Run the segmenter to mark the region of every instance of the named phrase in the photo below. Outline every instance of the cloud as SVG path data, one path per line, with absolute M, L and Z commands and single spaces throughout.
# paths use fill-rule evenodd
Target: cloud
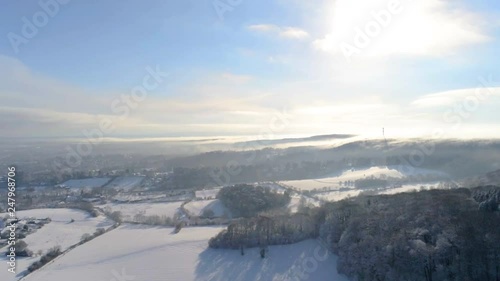
M 268 24 L 258 24 L 254 25 L 249 25 L 247 28 L 252 31 L 260 32 L 265 33 L 270 33 L 279 35 L 279 36 L 287 39 L 291 39 L 300 40 L 309 37 L 309 33 L 306 31 L 300 28 L 294 27 L 281 27 L 276 25 Z
M 113 120 L 116 129 L 106 137 L 121 135 L 144 136 L 258 135 L 269 127 L 279 114 L 288 116 L 289 125 L 275 134 L 315 134 L 319 132 L 338 133 L 368 133 L 379 137 L 382 126 L 394 133 L 401 132 L 409 133 L 424 132 L 426 128 L 440 126 L 442 112 L 436 111 L 434 105 L 451 104 L 475 93 L 474 88 L 426 95 L 416 99 L 408 105 L 383 95 L 382 91 L 376 92 L 375 87 L 356 88 L 351 85 L 345 87 L 329 77 L 322 79 L 289 81 L 269 83 L 251 75 L 229 72 L 209 72 L 199 76 L 191 77 L 184 82 L 169 85 L 168 91 L 150 95 L 122 121 L 110 109 L 111 101 L 121 96 L 121 92 L 100 92 L 98 98 L 94 92 L 34 73 L 17 60 L 7 62 L 0 65 L 0 72 L 5 74 L 0 80 L 0 96 L 8 102 L 0 107 L 0 127 L 5 129 L 1 133 L 10 136 L 83 136 L 83 130 L 97 129 L 100 121 L 106 118 Z M 489 100 L 478 114 L 484 116 L 496 108 Z M 495 93 L 489 97 L 499 96 L 499 89 L 491 86 L 490 90 Z M 493 115 L 482 119 L 490 122 L 499 119 Z M 17 74 L 9 75 L 9 69 Z
M 347 47 L 356 50 L 356 54 L 362 56 L 375 57 L 396 55 L 417 56 L 443 56 L 451 54 L 464 47 L 488 42 L 492 39 L 485 32 L 487 24 L 483 19 L 482 15 L 461 9 L 450 2 L 439 0 L 424 0 L 420 1 L 404 0 L 399 1 L 377 0 L 368 2 L 361 0 L 337 0 L 330 8 L 330 16 L 331 20 L 327 23 L 330 27 L 330 31 L 321 37 L 314 40 L 312 44 L 315 49 L 334 54 L 345 54 Z M 389 3 L 399 2 L 401 6 L 393 6 Z
M 292 39 L 301 39 L 306 38 L 310 35 L 304 30 L 299 28 L 291 27 L 286 27 L 281 30 L 280 36 Z
M 250 25 L 247 27 L 248 29 L 253 31 L 264 32 L 279 31 L 280 29 L 278 26 L 269 24 L 257 24 L 253 25 Z
M 238 74 L 229 72 L 217 73 L 209 73 L 201 77 L 192 77 L 185 83 L 169 87 L 172 92 L 164 92 L 152 93 L 135 108 L 130 107 L 127 116 L 123 119 L 123 112 L 114 113 L 112 103 L 119 100 L 122 108 L 125 104 L 123 95 L 130 94 L 130 90 L 121 91 L 117 90 L 97 92 L 69 84 L 34 72 L 17 59 L 0 56 L 0 97 L 7 102 L 0 106 L 0 127 L 5 129 L 0 134 L 7 136 L 29 137 L 34 136 L 83 136 L 83 131 L 98 129 L 102 120 L 111 120 L 115 129 L 105 137 L 117 135 L 185 134 L 198 135 L 213 133 L 238 134 L 253 129 L 258 130 L 259 124 L 266 121 L 272 109 L 262 104 L 269 94 L 252 88 L 251 84 L 254 78 L 250 75 Z
M 413 101 L 411 105 L 422 108 L 425 107 L 445 107 L 452 106 L 458 103 L 463 103 L 468 101 L 473 102 L 484 102 L 490 99 L 488 103 L 492 103 L 491 102 L 491 98 L 500 96 L 500 87 L 477 87 L 479 88 L 463 89 L 455 90 L 431 94 L 425 95 Z
M 42 106 L 46 109 L 50 109 L 66 111 L 98 112 L 110 104 L 100 91 L 87 91 L 79 87 L 44 75 L 33 71 L 17 59 L 10 57 L 0 55 L 0 98 L 8 102 L 7 104 L 12 107 L 38 107 Z

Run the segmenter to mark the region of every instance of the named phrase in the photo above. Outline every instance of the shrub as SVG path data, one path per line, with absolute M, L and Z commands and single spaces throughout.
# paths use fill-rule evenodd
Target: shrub
M 185 224 L 184 222 L 180 222 L 176 224 L 174 231 L 174 233 L 177 233 L 175 234 L 179 233 L 184 226 Z
M 34 254 L 33 253 L 32 251 L 28 249 L 28 246 L 26 242 L 22 240 L 17 240 L 15 246 L 15 250 L 16 256 L 23 257 L 30 257 Z M 9 254 L 8 250 L 6 254 L 6 255 Z
M 70 208 L 74 208 L 83 210 L 87 212 L 93 217 L 97 217 L 99 214 L 100 213 L 96 210 L 91 202 L 83 201 L 82 201 L 75 204 L 70 204 L 66 207 Z
M 172 218 L 165 216 L 151 215 L 153 216 L 145 216 L 142 214 L 136 214 L 134 217 L 134 222 L 141 224 L 154 225 L 160 225 L 173 226 L 174 222 Z
M 49 262 L 53 260 L 62 253 L 60 247 L 58 246 L 51 248 L 47 253 L 40 258 L 40 260 L 32 264 L 28 267 L 28 272 L 30 272 L 30 273 L 42 267 Z
M 98 228 L 94 233 L 94 237 L 100 236 L 101 235 L 105 233 L 106 232 L 104 228 Z
M 202 217 L 205 218 L 214 218 L 215 216 L 215 215 L 214 211 L 210 209 L 207 209 L 203 211 Z
M 82 243 L 85 243 L 91 240 L 92 240 L 93 237 L 91 237 L 93 236 L 87 233 L 86 233 L 82 235 L 81 240 Z
M 122 216 L 121 212 L 117 211 L 115 211 L 111 213 L 110 212 L 109 216 L 111 219 L 118 223 L 121 223 L 122 221 Z

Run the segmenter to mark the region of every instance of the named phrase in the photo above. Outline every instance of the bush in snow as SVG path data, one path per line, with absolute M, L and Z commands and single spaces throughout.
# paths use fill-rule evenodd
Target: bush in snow
M 215 216 L 215 215 L 214 211 L 210 209 L 207 209 L 203 211 L 202 217 L 205 218 L 214 218 Z
M 59 246 L 57 246 L 52 248 L 47 252 L 47 253 L 40 258 L 40 260 L 32 264 L 28 267 L 28 270 L 30 273 L 42 267 L 46 264 L 54 259 L 62 253 L 61 250 Z
M 176 232 L 176 234 L 180 232 L 181 230 L 185 225 L 185 223 L 184 222 L 180 222 L 176 224 L 174 231 L 175 234 Z
M 18 240 L 15 245 L 15 250 L 16 256 L 21 257 L 29 257 L 33 255 L 33 253 L 32 251 L 28 249 L 28 247 L 27 243 L 22 240 Z M 10 254 L 9 253 L 7 250 L 6 255 Z
M 104 228 L 98 228 L 94 233 L 94 235 L 92 236 L 96 237 L 101 235 L 105 233 L 106 232 Z
M 118 223 L 121 223 L 122 221 L 122 215 L 120 211 L 115 211 L 111 213 L 110 212 L 109 216 L 111 219 Z
M 93 236 L 90 234 L 86 233 L 82 235 L 81 240 L 82 243 L 85 243 L 93 239 Z

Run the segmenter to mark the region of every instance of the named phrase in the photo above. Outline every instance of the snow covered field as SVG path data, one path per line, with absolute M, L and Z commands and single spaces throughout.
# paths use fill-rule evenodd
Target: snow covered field
M 426 189 L 437 189 L 439 185 L 438 181 L 434 183 L 430 183 L 412 184 L 403 185 L 399 187 L 391 188 L 384 190 L 375 191 L 378 193 L 376 194 L 394 194 L 408 192 L 419 191 L 422 186 Z M 324 192 L 314 195 L 318 199 L 326 201 L 339 201 L 348 197 L 354 197 L 359 195 L 363 190 L 355 189 L 351 189 L 349 190 Z
M 124 225 L 73 250 L 42 269 L 28 276 L 26 281 L 43 281 L 66 280 L 77 281 L 100 280 L 106 281 L 117 280 L 178 281 L 246 281 L 325 280 L 348 281 L 345 277 L 338 275 L 336 271 L 336 257 L 326 253 L 314 239 L 291 245 L 270 247 L 268 257 L 262 261 L 258 253 L 258 249 L 247 249 L 245 255 L 241 256 L 239 251 L 208 249 L 208 240 L 222 230 L 222 227 L 200 227 L 184 228 L 179 234 L 172 234 L 172 228 Z
M 335 177 L 279 182 L 283 185 L 305 191 L 320 191 L 324 188 L 330 190 L 315 194 L 314 197 L 325 201 L 338 201 L 350 197 L 358 196 L 363 190 L 357 189 L 353 186 L 346 187 L 345 182 L 349 181 L 353 182 L 357 180 L 370 177 L 381 178 L 389 178 L 402 179 L 406 177 L 422 175 L 422 176 L 431 175 L 446 177 L 446 174 L 436 171 L 418 168 L 398 166 L 373 167 L 361 170 L 348 170 Z M 436 182 L 434 183 L 421 183 L 410 184 L 379 191 L 380 194 L 393 194 L 411 191 L 417 189 L 418 191 L 422 185 L 427 188 L 433 188 L 439 184 Z
M 125 203 L 121 204 L 115 203 L 110 203 L 98 206 L 101 208 L 106 209 L 108 208 L 112 211 L 120 211 L 122 214 L 122 218 L 126 221 L 132 221 L 137 214 L 142 214 L 146 216 L 150 216 L 154 215 L 172 217 L 177 213 L 183 202 L 184 201 L 178 201 L 176 202 L 154 203 Z
M 303 190 L 311 190 L 320 189 L 326 187 L 341 188 L 340 182 L 353 181 L 373 176 L 373 177 L 377 178 L 381 177 L 402 178 L 409 176 L 424 175 L 439 175 L 446 176 L 443 173 L 436 171 L 418 168 L 397 166 L 386 167 L 371 167 L 367 169 L 357 170 L 348 170 L 337 176 L 325 178 L 290 181 L 284 181 L 280 183 Z
M 195 192 L 195 197 L 199 199 L 215 199 L 221 188 L 215 188 L 213 189 L 199 190 Z
M 401 187 L 389 189 L 384 191 L 379 192 L 379 194 L 394 194 L 408 192 L 419 191 L 423 186 L 426 190 L 430 189 L 434 189 L 438 188 L 439 184 L 440 183 L 436 182 L 434 183 L 414 184 L 402 185 Z
M 60 185 L 62 186 L 73 189 L 92 188 L 97 187 L 101 187 L 108 183 L 110 180 L 110 178 L 89 178 L 85 179 L 75 179 L 69 180 Z
M 333 202 L 335 201 L 339 201 L 346 198 L 358 196 L 362 191 L 353 189 L 352 190 L 344 191 L 334 191 L 323 193 L 322 193 L 315 195 L 315 198 L 317 198 L 321 200 Z
M 283 194 L 282 193 L 287 190 L 286 189 L 285 187 L 277 183 L 273 182 L 257 182 L 259 183 L 254 183 L 255 186 L 261 186 L 269 189 L 275 192 Z
M 125 203 L 130 203 L 135 202 L 139 203 L 140 201 L 157 202 L 164 202 L 167 200 L 171 202 L 178 201 L 185 201 L 193 197 L 189 194 L 173 195 L 165 194 L 156 194 L 158 193 L 150 194 L 144 193 L 139 194 L 137 193 L 133 194 L 125 193 L 120 193 L 114 197 L 113 200 Z
M 214 200 L 191 201 L 184 206 L 184 208 L 191 214 L 197 216 L 201 216 L 205 213 L 204 212 L 209 210 L 213 211 L 214 217 L 217 217 L 230 216 L 230 211 L 217 199 Z
M 116 178 L 108 184 L 107 183 L 106 187 L 114 188 L 120 190 L 128 191 L 140 186 L 143 181 L 144 181 L 145 177 L 139 176 L 126 176 L 122 177 L 118 177 Z
M 23 239 L 27 244 L 29 249 L 35 254 L 41 250 L 43 254 L 49 249 L 56 246 L 60 246 L 62 251 L 66 250 L 71 246 L 80 242 L 82 235 L 86 233 L 93 234 L 97 228 L 109 228 L 115 223 L 102 216 L 94 218 L 82 211 L 70 209 L 34 209 L 36 210 L 17 211 L 17 218 L 36 218 L 41 219 L 49 217 L 52 221 Z M 14 274 L 7 272 L 7 268 L 4 254 L 7 248 L 3 247 L 0 251 L 0 263 L 5 267 L 0 270 L 0 280 L 4 281 L 19 280 Z M 20 274 L 27 269 L 29 265 L 39 260 L 39 256 L 25 258 L 18 258 L 17 263 L 17 274 Z M 4 212 L 1 217 L 6 215 Z M 74 222 L 70 222 L 73 218 Z

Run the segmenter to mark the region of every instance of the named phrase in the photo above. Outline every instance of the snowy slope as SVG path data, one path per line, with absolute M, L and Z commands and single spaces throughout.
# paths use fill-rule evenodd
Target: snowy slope
M 127 191 L 140 186 L 140 184 L 144 181 L 145 177 L 137 176 L 131 176 L 127 177 L 123 176 L 125 177 L 118 177 L 105 186 L 107 187 L 114 188 L 121 190 L 127 190 Z
M 386 166 L 382 167 L 371 167 L 367 169 L 357 170 L 347 170 L 338 176 L 325 178 L 312 179 L 289 181 L 282 181 L 283 184 L 297 188 L 301 190 L 309 190 L 320 189 L 324 187 L 340 187 L 339 182 L 354 181 L 372 176 L 378 178 L 382 176 L 394 178 L 404 178 L 409 176 L 424 175 L 437 175 L 446 176 L 446 175 L 438 171 L 424 169 L 411 167 L 395 166 L 391 166 L 389 167 Z
M 245 281 L 312 280 L 317 281 L 326 280 L 347 281 L 345 277 L 338 275 L 336 271 L 336 257 L 326 254 L 315 240 L 309 240 L 293 245 L 270 247 L 268 257 L 262 261 L 258 254 L 258 249 L 246 250 L 245 256 L 241 256 L 239 251 L 229 250 L 216 250 L 207 248 L 208 239 L 224 228 L 218 227 L 201 227 L 185 228 L 178 234 L 172 234 L 172 228 L 149 227 L 124 225 L 73 250 L 53 263 L 27 277 L 26 281 L 43 281 L 66 280 L 77 281 L 100 280 L 194 281 Z
M 195 191 L 195 197 L 199 199 L 215 199 L 221 188 L 213 188 L 215 189 L 211 189 L 201 190 Z
M 359 195 L 362 191 L 363 190 L 350 189 L 352 190 L 342 191 L 333 191 L 322 193 L 315 195 L 315 198 L 317 198 L 321 200 L 333 202 L 335 201 L 339 201 L 346 198 L 351 197 L 355 197 Z
M 177 213 L 183 202 L 184 201 L 176 201 L 178 202 L 154 203 L 121 203 L 123 204 L 115 203 L 111 203 L 98 206 L 104 209 L 108 208 L 112 211 L 120 211 L 124 220 L 133 220 L 134 216 L 138 214 L 143 214 L 147 216 L 151 216 L 154 215 L 172 217 Z
M 75 179 L 69 180 L 60 185 L 69 188 L 75 189 L 88 188 L 101 187 L 103 186 L 110 181 L 110 178 L 89 178 L 85 179 Z
M 208 210 L 212 210 L 214 214 L 215 217 L 223 217 L 225 214 L 228 215 L 230 214 L 230 211 L 217 199 L 213 200 L 191 201 L 184 206 L 184 208 L 191 214 L 197 216 L 202 216 L 205 211 Z
M 49 249 L 55 246 L 60 246 L 63 251 L 67 249 L 71 246 L 80 242 L 82 235 L 86 233 L 93 234 L 97 228 L 109 228 L 115 223 L 104 217 L 98 217 L 94 218 L 82 211 L 70 209 L 34 209 L 36 210 L 18 211 L 17 218 L 37 218 L 41 219 L 49 217 L 52 221 L 28 236 L 23 240 L 28 244 L 28 248 L 36 254 L 39 251 L 45 252 Z M 22 273 L 30 265 L 34 262 L 39 260 L 40 256 L 18 259 L 17 270 L 18 274 Z M 6 270 L 0 270 L 0 280 L 4 281 L 17 280 L 16 276 Z M 7 248 L 0 249 L 0 263 L 5 264 L 5 257 L 3 254 Z M 2 217 L 6 214 L 0 214 Z M 71 219 L 75 221 L 70 223 Z
M 408 192 L 419 191 L 422 187 L 427 190 L 431 189 L 435 189 L 439 187 L 439 182 L 435 182 L 431 183 L 413 184 L 402 185 L 401 187 L 395 188 L 390 189 L 385 191 L 382 191 L 378 194 L 394 194 Z

